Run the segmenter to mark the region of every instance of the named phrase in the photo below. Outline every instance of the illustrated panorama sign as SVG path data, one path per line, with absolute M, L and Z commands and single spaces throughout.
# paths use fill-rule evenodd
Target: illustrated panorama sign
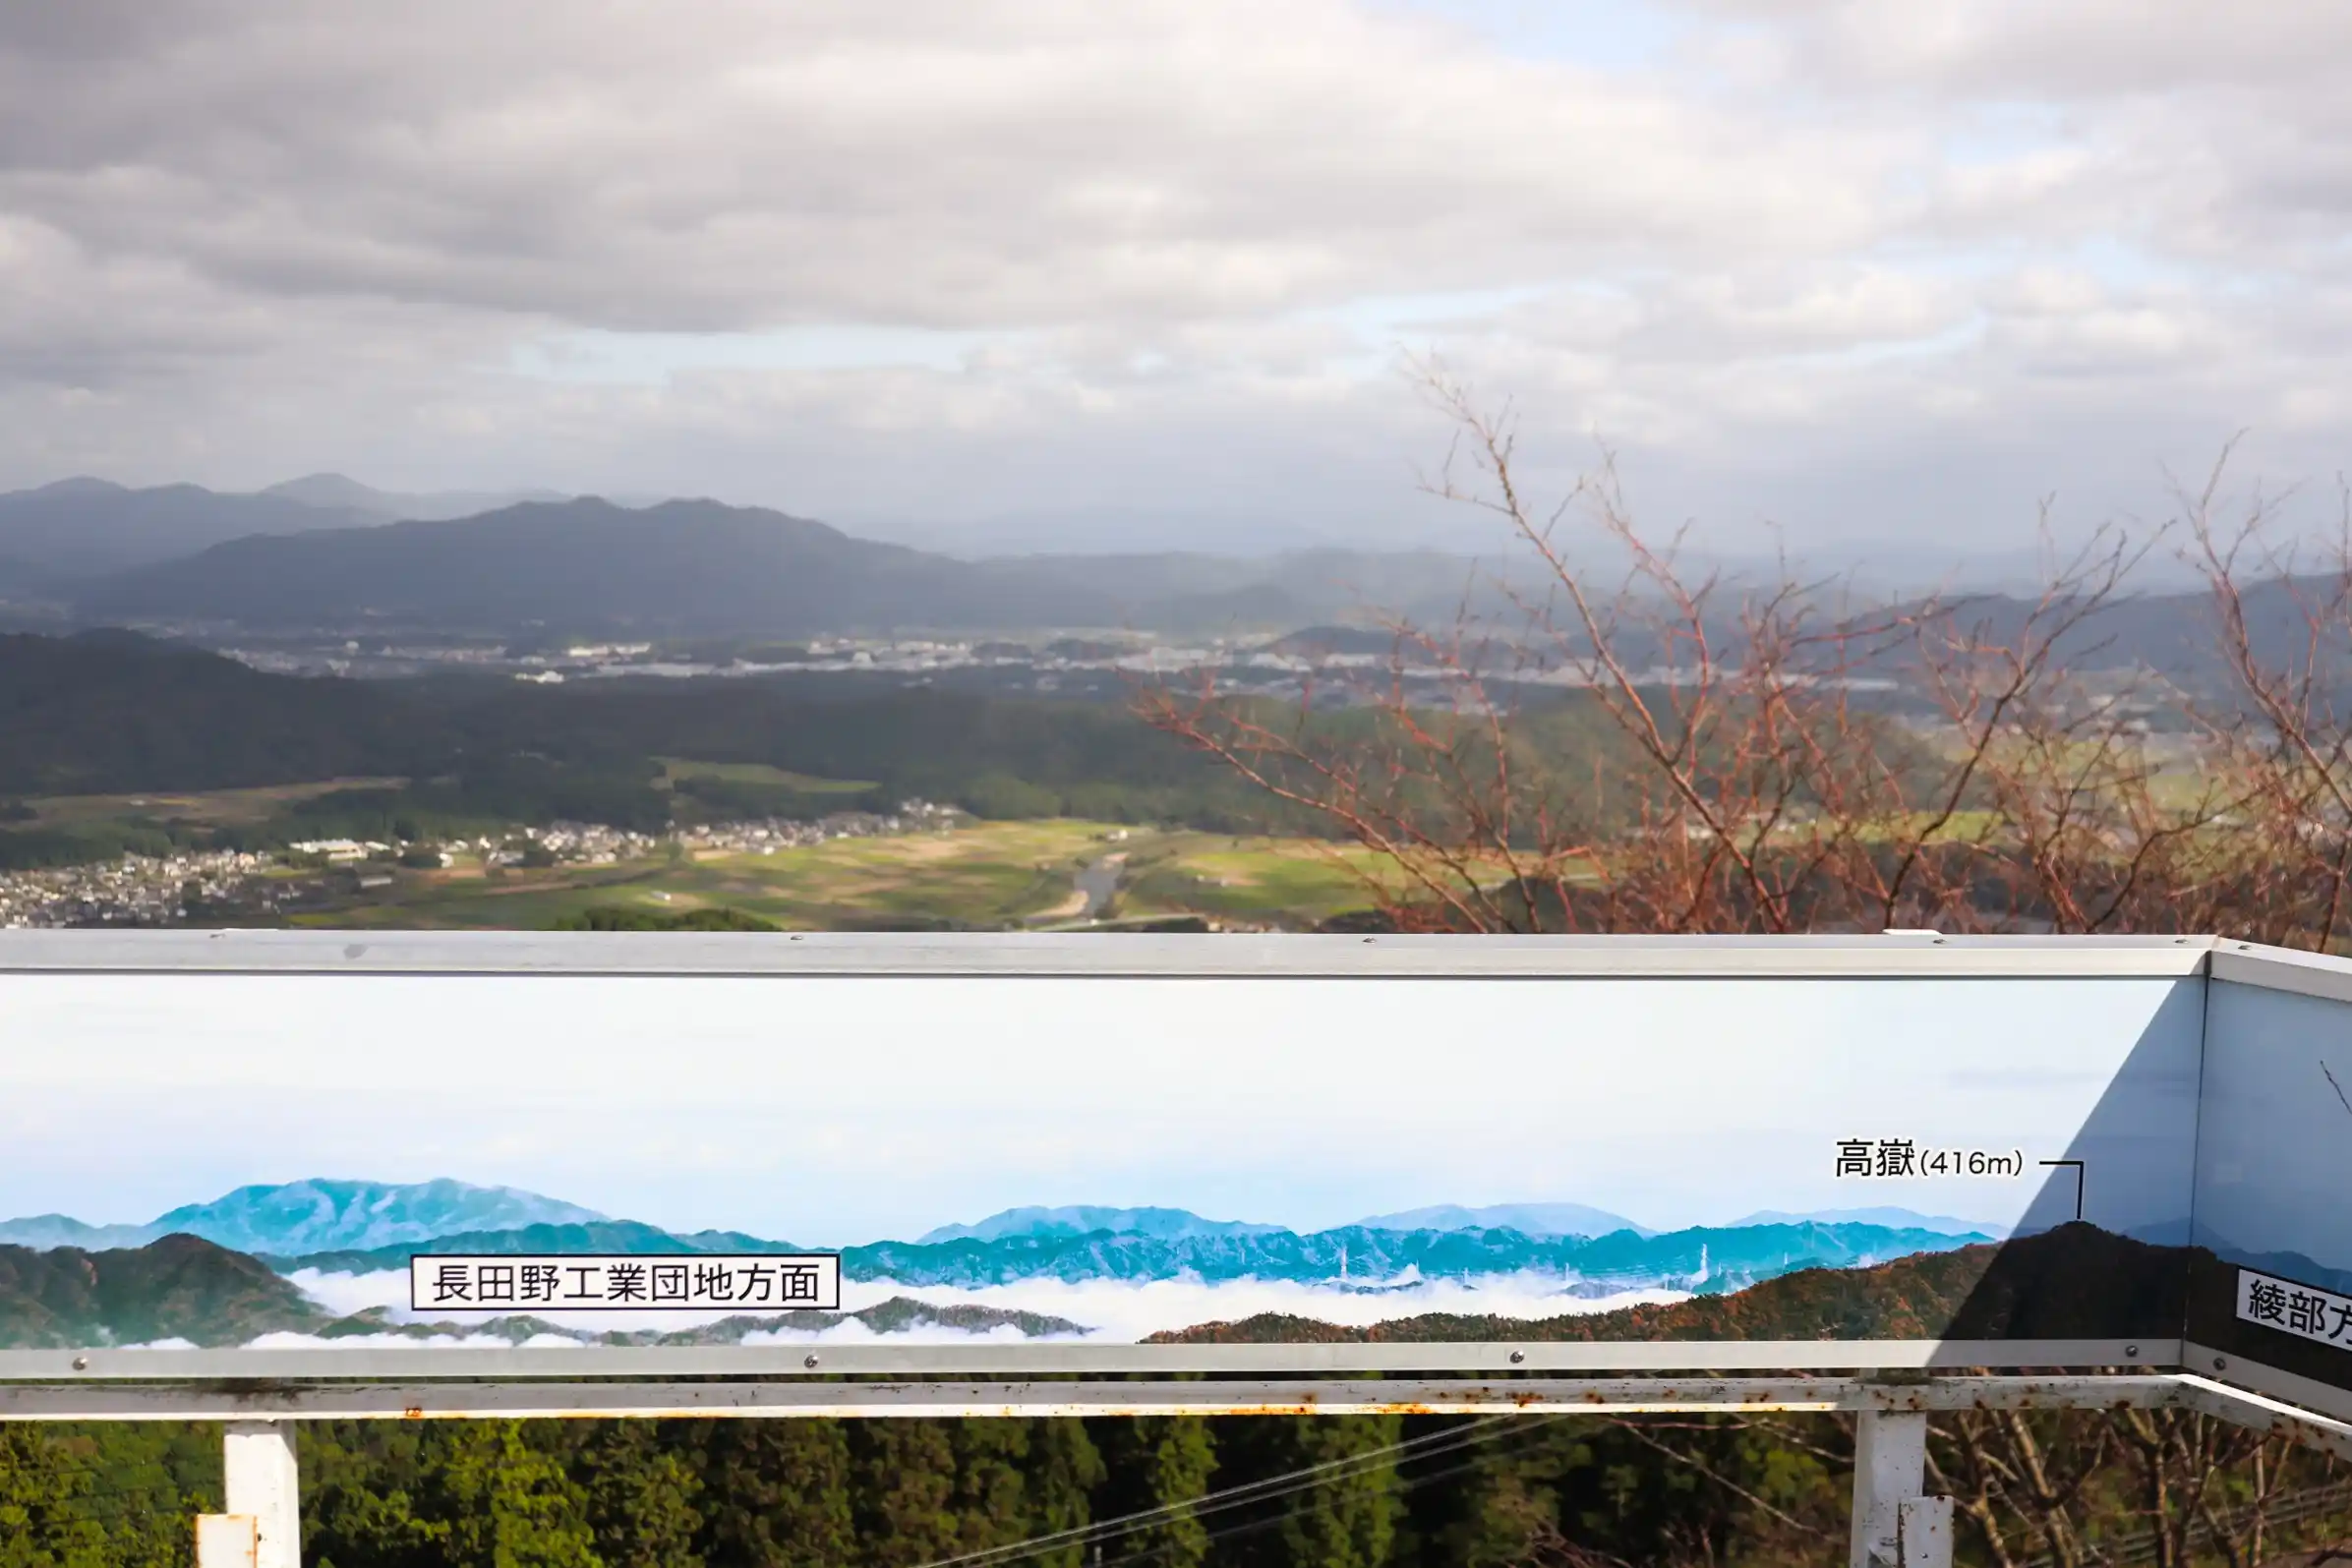
M 1794 1343 L 1788 1365 L 1838 1365 L 1839 1341 L 1959 1343 L 1977 1365 L 2113 1365 L 2189 1343 L 2352 1386 L 2352 1006 L 2221 985 L 2192 952 L 2018 965 L 2003 973 L 1285 973 L 1283 942 L 1251 943 L 1248 973 L 1216 973 L 1225 939 L 1203 938 L 1201 973 L 602 973 L 604 937 L 533 938 L 533 972 L 225 970 L 91 972 L 0 959 L 0 1353 L 195 1347 L 233 1371 L 247 1350 L 531 1345 L 711 1347 Z

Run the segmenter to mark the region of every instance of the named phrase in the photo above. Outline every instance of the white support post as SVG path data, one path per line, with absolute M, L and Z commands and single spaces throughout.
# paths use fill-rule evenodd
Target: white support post
M 1899 1509 L 1901 1568 L 1952 1568 L 1954 1500 L 1943 1496 L 1921 1496 L 1905 1499 Z
M 1866 1411 L 1857 1415 L 1850 1568 L 1903 1568 L 1900 1541 L 1903 1503 L 1923 1494 L 1927 1419 L 1926 1414 Z
M 258 1557 L 259 1541 L 257 1521 L 249 1515 L 199 1515 L 196 1522 L 196 1568 L 254 1568 Z
M 294 1423 L 290 1422 L 236 1422 L 226 1424 L 224 1442 L 224 1513 L 253 1517 L 257 1527 L 256 1568 L 300 1568 L 300 1505 Z

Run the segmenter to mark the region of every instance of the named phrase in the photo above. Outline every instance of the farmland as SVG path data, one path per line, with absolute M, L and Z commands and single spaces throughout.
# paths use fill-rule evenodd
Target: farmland
M 675 914 L 721 907 L 741 910 L 794 929 L 1032 928 L 1199 916 L 1223 925 L 1303 927 L 1369 902 L 1359 875 L 1371 862 L 1358 852 L 1307 841 L 1129 828 L 1082 819 L 965 824 L 950 830 L 842 839 L 771 851 L 673 851 L 602 866 L 490 867 L 464 862 L 441 870 L 404 873 L 386 886 L 294 917 L 307 926 L 542 929 L 598 907 Z

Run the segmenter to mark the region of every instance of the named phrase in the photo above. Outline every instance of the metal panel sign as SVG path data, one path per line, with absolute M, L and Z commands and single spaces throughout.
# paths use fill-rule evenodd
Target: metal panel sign
M 2190 1368 L 2242 1381 L 2323 1408 L 2352 1415 L 2352 1002 L 2237 980 L 2215 979 L 2210 986 L 2196 1214 L 2195 1269 L 2188 1337 L 2197 1347 Z M 2284 1374 L 2289 1382 L 2264 1376 L 2258 1368 Z
M 484 1349 L 646 1353 L 738 1347 L 797 1367 L 809 1346 L 1063 1347 L 1221 1346 L 1360 1347 L 1690 1345 L 1688 1365 L 1712 1366 L 1705 1344 L 1796 1341 L 1787 1365 L 1852 1365 L 1854 1343 L 1964 1341 L 1972 1365 L 2111 1365 L 2179 1341 L 2189 1241 L 2205 981 L 2192 972 L 2034 972 L 1969 978 L 1755 972 L 1640 978 L 1299 972 L 1280 945 L 1208 938 L 1198 974 L 603 974 L 591 935 L 552 973 L 0 973 L 0 1351 L 201 1350 L 225 1371 L 273 1350 L 445 1352 L 466 1366 Z

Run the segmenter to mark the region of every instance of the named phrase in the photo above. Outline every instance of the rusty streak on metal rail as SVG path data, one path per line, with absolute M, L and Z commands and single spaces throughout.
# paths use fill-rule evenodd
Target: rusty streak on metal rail
M 1025 1382 L 872 1381 L 522 1382 L 513 1381 L 395 1383 L 282 1381 L 0 1383 L 0 1421 L 113 1421 L 539 1418 L 861 1418 L 1230 1415 L 1303 1416 L 1388 1413 L 1450 1415 L 1708 1413 L 1954 1412 L 1971 1410 L 2183 1409 L 2352 1459 L 2352 1423 L 2193 1374 L 2166 1373 L 1941 1376 L 1914 1373 L 1867 1377 L 1362 1378 L 1156 1382 L 1051 1380 Z
M 0 1421 L 287 1421 L 309 1419 L 865 1418 L 1228 1415 L 1309 1416 L 1382 1413 L 1537 1416 L 1792 1412 L 1795 1413 L 2168 1408 L 2191 1410 L 2352 1460 L 2352 1423 L 2188 1373 L 1837 1377 L 1309 1379 L 1160 1382 L 715 1381 L 655 1383 L 551 1381 L 455 1383 L 187 1382 L 172 1384 L 106 1382 L 0 1384 Z
M 1848 1377 L 1261 1379 L 1170 1382 L 966 1382 L 922 1381 L 337 1383 L 279 1382 L 0 1384 L 0 1420 L 436 1419 L 548 1417 L 851 1417 L 1414 1414 L 1918 1411 L 1985 1409 L 2157 1408 L 2180 1402 L 2180 1378 L 2170 1373 L 2104 1376 L 1962 1376 L 1890 1380 Z

